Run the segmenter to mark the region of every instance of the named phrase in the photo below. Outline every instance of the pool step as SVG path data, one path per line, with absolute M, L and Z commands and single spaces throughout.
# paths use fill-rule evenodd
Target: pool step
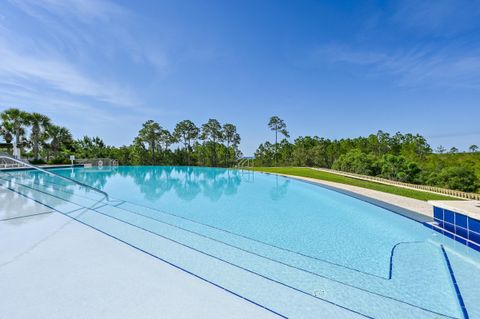
M 304 305 L 312 309 L 319 307 L 317 303 L 323 304 L 326 300 L 374 317 L 379 318 L 392 315 L 392 311 L 398 311 L 397 317 L 405 317 L 405 313 L 411 313 L 413 318 L 426 318 L 441 317 L 440 315 L 411 305 L 339 283 L 278 262 L 248 251 L 212 239 L 172 225 L 138 214 L 139 210 L 147 210 L 125 202 L 118 207 L 103 203 L 94 209 L 72 212 L 68 210 L 61 211 L 86 224 L 168 261 L 182 266 L 192 272 L 215 282 L 220 279 L 210 273 L 214 268 L 209 267 L 210 263 L 219 263 L 235 273 L 240 270 L 249 273 L 254 279 L 255 289 L 245 290 L 246 294 L 257 293 L 257 281 L 261 281 L 263 286 L 268 281 L 270 293 L 276 296 L 277 290 L 271 291 L 271 285 L 281 290 L 288 289 L 295 291 L 294 295 L 299 295 L 298 299 L 308 303 Z M 17 184 L 17 191 L 22 192 L 41 198 L 50 195 L 43 189 L 30 186 Z M 238 281 L 230 282 L 222 277 L 222 286 L 229 286 L 233 290 L 238 291 Z M 262 293 L 258 292 L 262 304 L 278 304 Z M 60 194 L 50 194 L 62 210 L 66 206 L 58 201 L 62 200 Z M 148 242 L 138 241 L 144 237 L 150 238 Z M 205 259 L 210 260 L 199 265 L 197 261 Z M 64 202 L 68 202 L 73 197 L 65 196 Z M 176 251 L 185 251 L 189 252 L 178 255 Z M 157 249 L 166 246 L 173 250 Z M 372 304 L 378 305 L 377 310 L 371 308 Z M 390 309 L 382 315 L 381 309 Z M 161 243 L 158 247 L 152 243 Z
M 279 247 L 194 221 L 186 218 L 159 210 L 127 202 L 121 202 L 107 203 L 102 201 L 92 208 L 104 213 L 118 215 L 119 211 L 112 208 L 114 206 L 124 211 L 136 214 L 145 218 L 147 222 L 159 222 L 179 232 L 185 232 L 192 236 L 198 236 L 204 241 L 212 240 L 217 244 L 224 245 L 233 251 L 237 250 L 283 266 L 317 278 L 328 279 L 336 283 L 342 284 L 358 289 L 429 309 L 444 309 L 455 308 L 456 299 L 454 294 L 446 299 L 442 287 L 449 286 L 451 279 L 447 270 L 443 265 L 443 257 L 439 247 L 435 247 L 428 243 L 398 243 L 391 251 L 390 277 L 381 277 L 310 256 L 304 255 Z M 92 204 L 94 200 L 84 201 L 85 195 L 78 192 L 74 194 L 69 190 L 62 189 L 58 184 L 54 186 L 35 183 L 29 183 L 28 187 L 49 192 L 55 189 L 53 196 L 62 197 L 79 205 Z M 213 245 L 199 244 L 204 242 L 194 240 L 193 245 L 200 250 L 207 250 Z M 425 294 L 438 302 L 431 304 L 423 302 Z M 419 278 L 423 284 L 419 286 L 413 278 Z M 311 287 L 306 288 L 299 288 L 312 294 Z M 418 255 L 422 249 L 422 259 L 418 260 Z M 425 265 L 420 260 L 427 260 L 429 264 Z M 184 237 L 180 237 L 180 242 L 185 243 Z M 430 262 L 437 259 L 437 263 Z M 436 270 L 431 268 L 437 266 Z

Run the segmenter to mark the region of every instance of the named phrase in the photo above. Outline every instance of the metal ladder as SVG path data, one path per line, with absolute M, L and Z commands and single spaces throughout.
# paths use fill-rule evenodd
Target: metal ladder
M 254 167 L 254 157 L 242 157 L 237 163 L 236 168 L 241 169 L 245 168 L 249 168 L 253 169 Z

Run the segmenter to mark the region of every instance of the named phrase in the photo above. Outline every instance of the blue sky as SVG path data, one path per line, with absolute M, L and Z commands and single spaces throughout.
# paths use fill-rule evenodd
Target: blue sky
M 382 130 L 420 133 L 426 136 L 433 147 L 440 145 L 464 149 L 473 143 L 480 144 L 480 2 L 456 0 L 388 1 L 292 1 L 275 0 L 187 1 L 13 0 L 0 2 L 0 109 L 15 107 L 47 114 L 57 123 L 69 127 L 76 137 L 99 134 L 108 143 L 116 145 L 130 144 L 144 120 L 153 119 L 170 130 L 179 120 L 190 119 L 199 125 L 209 118 L 236 124 L 242 137 L 241 149 L 250 156 L 261 141 L 273 138 L 266 125 L 270 115 L 278 115 L 285 120 L 293 138 L 302 135 L 317 135 L 331 138 L 354 137 Z

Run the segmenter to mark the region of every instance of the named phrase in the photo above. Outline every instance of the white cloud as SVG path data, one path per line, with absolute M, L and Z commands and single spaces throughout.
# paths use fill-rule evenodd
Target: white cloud
M 167 56 L 158 44 L 152 44 L 129 27 L 138 23 L 140 18 L 125 8 L 110 1 L 94 0 L 12 0 L 8 3 L 0 4 L 0 9 L 7 14 L 0 22 L 0 107 L 13 102 L 21 105 L 31 105 L 40 106 L 41 102 L 59 107 L 63 105 L 83 111 L 107 107 L 111 110 L 117 108 L 133 108 L 134 112 L 145 113 L 152 111 L 149 107 L 142 107 L 142 99 L 136 92 L 142 87 L 139 83 L 132 80 L 132 73 L 142 68 L 148 72 L 164 70 L 168 65 Z M 96 111 L 97 116 L 103 115 Z
M 0 55 L 2 58 L 0 65 L 0 82 L 7 83 L 10 81 L 14 81 L 33 84 L 37 81 L 37 84 L 46 85 L 53 89 L 59 90 L 69 94 L 88 97 L 101 101 L 117 105 L 122 105 L 127 106 L 135 104 L 134 99 L 130 95 L 125 88 L 118 87 L 113 83 L 100 82 L 84 74 L 73 65 L 65 61 L 60 56 L 43 56 L 38 54 L 33 56 L 27 55 L 13 50 L 5 43 L 0 40 Z
M 326 61 L 332 63 L 344 63 L 361 66 L 367 69 L 370 74 L 387 74 L 396 77 L 398 84 L 405 86 L 442 87 L 480 89 L 480 55 L 476 52 L 462 53 L 435 51 L 434 49 L 418 48 L 407 50 L 398 49 L 391 52 L 383 51 L 376 51 L 356 49 L 346 46 L 334 46 L 321 47 L 313 51 L 312 56 L 314 61 Z
M 456 35 L 460 32 L 475 28 L 477 22 L 480 18 L 480 3 L 475 0 L 424 0 L 420 1 L 412 0 L 403 0 L 395 3 L 391 17 L 393 22 L 400 26 L 429 34 L 433 33 L 440 37 Z

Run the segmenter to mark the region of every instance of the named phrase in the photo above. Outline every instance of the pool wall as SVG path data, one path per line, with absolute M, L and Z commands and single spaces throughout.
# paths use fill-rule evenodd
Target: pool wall
M 431 224 L 431 228 L 451 238 L 480 252 L 480 221 L 457 211 L 455 211 L 434 205 L 433 209 L 434 213 L 434 220 L 437 224 Z

